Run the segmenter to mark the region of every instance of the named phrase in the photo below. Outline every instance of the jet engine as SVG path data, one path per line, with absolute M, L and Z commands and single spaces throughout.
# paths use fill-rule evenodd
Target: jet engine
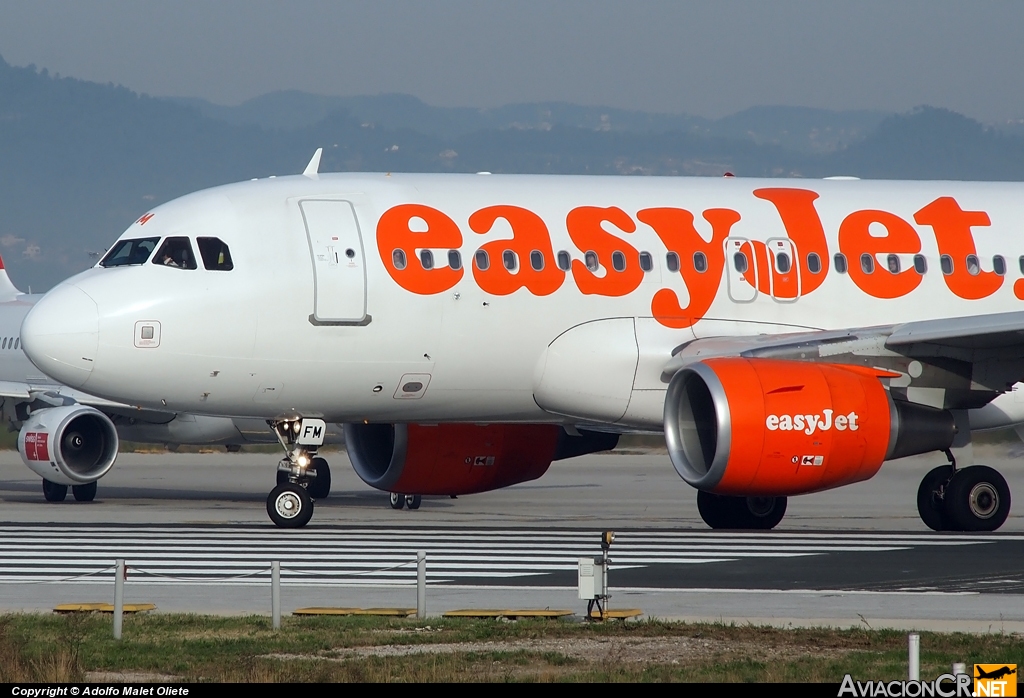
M 671 461 L 682 478 L 697 489 L 718 494 L 748 496 L 786 496 L 829 489 L 871 478 L 886 460 L 950 447 L 956 430 L 951 412 L 904 402 L 894 402 L 879 379 L 893 376 L 885 371 L 855 366 L 767 359 L 717 358 L 690 364 L 679 371 L 670 382 L 665 402 L 665 434 Z
M 570 436 L 558 425 L 493 424 L 489 425 L 459 424 L 419 425 L 415 424 L 348 424 L 345 428 L 346 447 L 355 471 L 364 482 L 380 490 L 410 494 L 460 495 L 490 491 L 541 477 L 554 460 L 614 448 L 618 435 L 583 431 L 580 436 Z
M 116 429 L 108 417 L 94 408 L 82 405 L 69 405 L 38 410 L 30 415 L 25 421 L 18 438 L 19 451 L 26 466 L 46 480 L 59 485 L 80 485 L 96 481 L 110 470 L 118 453 L 119 443 Z

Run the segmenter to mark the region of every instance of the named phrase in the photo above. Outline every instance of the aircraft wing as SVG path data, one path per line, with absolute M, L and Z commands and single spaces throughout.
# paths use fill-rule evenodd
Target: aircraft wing
M 903 351 L 919 351 L 925 346 L 972 350 L 1002 349 L 1011 347 L 1024 348 L 1024 311 L 906 323 L 895 327 L 886 340 L 886 346 Z
M 55 406 L 75 403 L 94 407 L 109 415 L 116 415 L 156 424 L 163 424 L 174 419 L 176 413 L 147 409 L 143 409 L 93 396 L 68 387 L 54 384 L 41 384 L 13 381 L 0 381 L 0 398 L 7 398 L 20 401 L 32 402 L 37 400 Z

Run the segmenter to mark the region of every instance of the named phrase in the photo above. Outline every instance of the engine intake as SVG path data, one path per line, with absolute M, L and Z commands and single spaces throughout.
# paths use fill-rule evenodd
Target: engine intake
M 855 366 L 764 359 L 722 358 L 706 360 L 684 367 L 671 380 L 665 402 L 665 434 L 671 460 L 680 477 L 698 489 L 721 494 L 749 496 L 785 496 L 828 489 L 868 479 L 876 473 L 884 460 L 946 448 L 952 443 L 955 430 L 950 412 L 894 401 L 879 381 L 887 372 Z
M 108 417 L 94 408 L 81 405 L 71 405 L 40 410 L 29 416 L 19 433 L 18 448 L 25 465 L 48 481 L 63 485 L 78 485 L 96 481 L 108 472 L 113 465 L 118 453 L 119 443 L 115 427 Z

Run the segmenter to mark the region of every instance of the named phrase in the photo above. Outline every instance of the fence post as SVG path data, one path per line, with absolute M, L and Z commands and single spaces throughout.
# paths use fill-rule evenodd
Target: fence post
M 113 624 L 113 636 L 115 640 L 120 640 L 122 636 L 123 606 L 124 596 L 125 564 L 125 559 L 116 559 L 115 568 L 115 582 L 114 601 Z
M 909 635 L 909 668 L 908 675 L 909 680 L 916 681 L 920 679 L 920 635 L 915 633 Z
M 271 565 L 272 599 L 272 626 L 274 630 L 280 630 L 281 624 L 280 589 L 280 561 L 273 561 Z
M 417 554 L 417 619 L 425 619 L 426 615 L 426 551 L 419 551 Z

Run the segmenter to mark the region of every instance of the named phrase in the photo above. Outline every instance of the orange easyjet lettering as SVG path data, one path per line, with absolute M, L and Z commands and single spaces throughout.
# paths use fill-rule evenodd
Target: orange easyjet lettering
M 652 315 L 663 325 L 675 328 L 689 327 L 704 316 L 717 295 L 724 271 L 724 243 L 733 225 L 741 218 L 739 213 L 729 209 L 711 209 L 704 211 L 703 216 L 712 228 L 711 241 L 706 241 L 695 228 L 693 214 L 685 209 L 671 208 L 654 208 L 638 211 L 637 218 L 653 228 L 668 250 L 676 253 L 680 259 L 680 273 L 684 279 L 689 297 L 687 307 L 681 307 L 676 293 L 670 289 L 660 289 L 652 299 Z M 695 257 L 698 253 L 704 256 L 703 262 L 698 263 Z
M 800 275 L 801 295 L 805 295 L 814 291 L 823 283 L 829 268 L 829 253 L 822 223 L 813 203 L 819 196 L 813 191 L 789 188 L 764 188 L 753 191 L 754 196 L 774 204 L 779 214 L 788 237 L 795 244 L 797 261 L 795 266 Z M 820 266 L 818 272 L 812 272 L 808 267 L 808 259 L 811 254 L 817 255 Z M 760 292 L 769 293 L 766 274 L 758 277 L 766 286 Z
M 993 272 L 981 271 L 972 232 L 972 226 L 989 226 L 991 222 L 987 213 L 980 211 L 964 211 L 953 197 L 941 197 L 918 211 L 914 217 L 918 224 L 932 226 L 940 254 L 949 258 L 947 263 L 952 271 L 943 275 L 948 288 L 960 298 L 973 300 L 990 296 L 1002 285 L 1003 277 Z
M 902 271 L 899 254 L 917 254 L 921 248 L 920 240 L 915 229 L 906 221 L 891 213 L 875 210 L 861 210 L 853 213 L 846 217 L 840 225 L 839 236 L 840 251 L 849 259 L 849 276 L 861 290 L 877 298 L 896 298 L 908 294 L 920 285 L 922 278 L 911 266 Z M 886 231 L 886 236 L 876 236 L 871 233 L 872 224 Z M 883 254 L 887 255 L 885 261 L 880 264 L 878 257 Z
M 627 233 L 635 232 L 636 226 L 632 219 L 619 207 L 606 208 L 586 206 L 573 209 L 567 215 L 566 224 L 569 235 L 578 248 L 584 252 L 585 261 L 572 260 L 572 274 L 581 293 L 608 296 L 625 296 L 635 290 L 644 278 L 639 265 L 639 254 L 637 250 L 620 238 L 604 230 L 601 224 L 607 222 Z M 604 270 L 603 276 L 598 276 L 597 271 L 590 268 L 598 265 Z M 588 259 L 592 256 L 594 261 L 588 266 Z
M 557 267 L 552 250 L 549 232 L 543 220 L 536 214 L 526 209 L 514 206 L 492 206 L 479 210 L 469 217 L 469 226 L 475 233 L 484 234 L 490 232 L 497 220 L 504 219 L 511 227 L 514 238 L 487 242 L 479 248 L 486 254 L 486 269 L 482 269 L 476 262 L 473 267 L 473 276 L 482 290 L 493 295 L 508 295 L 521 288 L 525 288 L 534 295 L 545 296 L 555 292 L 564 282 L 565 272 Z
M 377 240 L 380 257 L 389 274 L 401 287 L 414 293 L 426 295 L 442 292 L 454 287 L 463 277 L 464 269 L 453 269 L 445 263 L 434 268 L 432 252 L 426 259 L 430 262 L 429 269 L 424 265 L 422 251 L 442 248 L 457 249 L 462 246 L 462 234 L 457 224 L 445 214 L 429 206 L 417 204 L 405 204 L 390 208 L 380 218 L 377 228 Z

